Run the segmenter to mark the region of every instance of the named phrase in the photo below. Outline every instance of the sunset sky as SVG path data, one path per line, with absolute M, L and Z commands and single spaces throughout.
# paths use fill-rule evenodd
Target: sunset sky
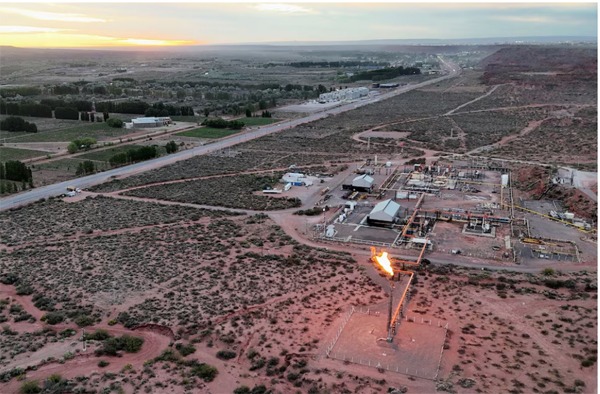
M 443 39 L 528 36 L 597 36 L 597 3 L 396 3 L 316 3 L 312 2 L 220 3 L 31 3 L 0 3 L 0 44 L 21 47 L 71 47 L 185 45 L 290 41 L 329 41 L 383 39 Z

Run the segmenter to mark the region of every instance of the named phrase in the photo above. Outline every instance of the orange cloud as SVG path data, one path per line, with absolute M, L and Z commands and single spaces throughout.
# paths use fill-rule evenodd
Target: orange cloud
M 42 48 L 65 48 L 88 47 L 116 47 L 129 46 L 133 47 L 156 46 L 172 46 L 191 45 L 198 44 L 198 42 L 189 40 L 141 39 L 143 38 L 124 38 L 98 35 L 63 33 L 50 31 L 48 27 L 40 31 L 31 31 L 30 34 L 0 34 L 0 45 L 7 45 L 19 47 Z M 4 33 L 18 33 L 10 30 Z

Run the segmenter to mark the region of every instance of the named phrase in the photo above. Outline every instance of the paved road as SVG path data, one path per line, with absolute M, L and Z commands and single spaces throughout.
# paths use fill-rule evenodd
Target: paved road
M 373 103 L 378 102 L 409 91 L 440 82 L 459 75 L 461 71 L 459 67 L 440 58 L 442 63 L 448 72 L 446 75 L 417 84 L 404 86 L 383 94 L 332 108 L 297 119 L 289 120 L 222 139 L 213 143 L 168 155 L 151 160 L 67 181 L 33 189 L 14 195 L 0 199 L 0 211 L 6 210 L 31 203 L 41 199 L 64 194 L 68 185 L 84 189 L 104 182 L 116 177 L 123 177 L 172 164 L 176 162 L 223 149 L 270 134 L 282 131 L 293 127 L 364 106 Z

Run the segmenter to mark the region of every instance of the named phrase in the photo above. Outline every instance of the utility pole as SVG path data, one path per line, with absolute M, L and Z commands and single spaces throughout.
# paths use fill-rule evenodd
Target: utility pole
M 82 329 L 82 334 L 83 348 L 84 353 L 86 350 L 85 332 L 85 329 Z
M 392 328 L 392 319 L 393 299 L 393 295 L 394 287 L 393 276 L 391 276 L 389 281 L 390 287 L 390 293 L 388 311 L 388 330 L 387 343 L 391 343 L 393 339 Z

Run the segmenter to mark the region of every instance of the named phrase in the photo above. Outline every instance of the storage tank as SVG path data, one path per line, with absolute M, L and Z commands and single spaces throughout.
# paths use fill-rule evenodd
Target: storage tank
M 385 166 L 389 168 L 390 167 L 392 166 L 392 162 L 391 161 L 387 161 L 385 165 Z
M 508 174 L 502 174 L 501 177 L 501 185 L 502 187 L 506 187 L 508 186 L 509 176 Z

